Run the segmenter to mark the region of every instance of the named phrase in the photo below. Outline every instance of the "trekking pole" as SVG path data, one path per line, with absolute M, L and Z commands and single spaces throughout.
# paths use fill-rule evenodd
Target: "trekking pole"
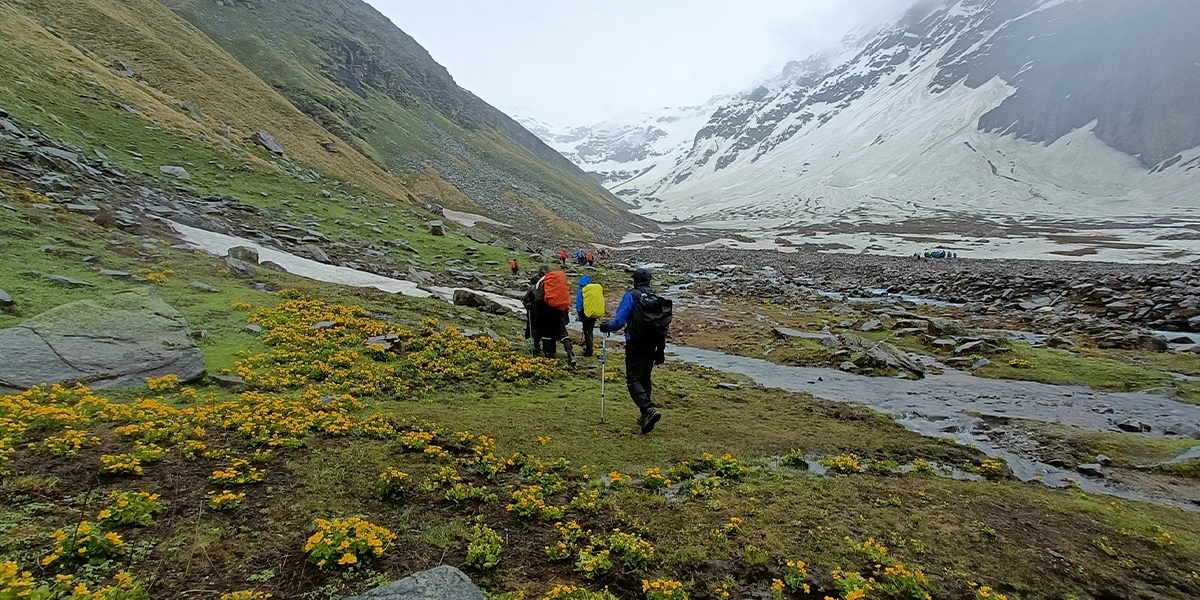
M 527 308 L 527 324 L 526 326 L 528 337 L 530 341 L 530 350 L 531 354 L 536 355 L 535 348 L 535 341 L 532 328 L 531 315 L 531 310 Z
M 606 424 L 605 411 L 605 390 L 606 368 L 606 343 L 608 335 L 606 332 L 602 340 L 601 371 L 601 424 Z

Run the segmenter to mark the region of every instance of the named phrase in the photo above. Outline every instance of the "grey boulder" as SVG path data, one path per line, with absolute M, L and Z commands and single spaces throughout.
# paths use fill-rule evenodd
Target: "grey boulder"
M 236 246 L 231 248 L 226 252 L 229 257 L 252 264 L 258 264 L 260 259 L 258 250 L 254 248 L 246 246 Z
M 253 141 L 274 154 L 282 156 L 285 152 L 281 144 L 268 132 L 264 130 L 260 130 L 254 133 Z
M 185 168 L 178 166 L 169 166 L 161 166 L 159 170 L 163 174 L 180 180 L 187 181 L 191 179 L 191 176 Z
M 54 308 L 11 328 L 0 330 L 0 387 L 23 389 L 44 383 L 81 382 L 98 389 L 144 386 L 145 378 L 174 374 L 184 381 L 199 379 L 206 371 L 201 351 L 195 346 L 188 326 L 181 314 L 168 304 L 151 288 L 137 288 L 98 299 L 77 301 Z
M 14 301 L 10 295 L 4 290 L 0 288 L 0 307 L 6 307 L 14 305 Z
M 240 277 L 254 277 L 257 272 L 255 266 L 245 261 L 234 258 L 228 255 L 225 259 L 226 267 L 231 274 Z
M 348 597 L 343 600 L 484 600 L 483 594 L 464 573 L 455 567 L 445 565 L 426 571 L 416 573 L 399 581 L 377 588 L 359 596 Z

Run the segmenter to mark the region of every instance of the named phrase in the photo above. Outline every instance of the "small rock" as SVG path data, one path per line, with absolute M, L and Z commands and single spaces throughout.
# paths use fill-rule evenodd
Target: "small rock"
M 339 151 L 338 146 L 336 142 L 327 142 L 322 144 L 322 146 L 327 152 L 334 153 L 338 153 Z
M 214 293 L 218 293 L 221 291 L 219 289 L 211 285 L 198 281 L 191 281 L 190 286 L 194 288 L 205 292 Z
M 247 384 L 241 377 L 233 375 L 210 375 L 210 378 L 223 388 L 238 388 L 243 387 Z
M 869 332 L 881 330 L 883 329 L 883 325 L 881 321 L 877 320 L 872 320 L 865 323 L 861 326 L 860 330 L 864 332 Z
M 839 366 L 839 370 L 846 372 L 853 372 L 857 370 L 857 366 L 853 362 L 847 361 L 842 361 Z
M 263 333 L 263 328 L 256 324 L 248 324 L 242 329 L 245 331 L 257 334 Z
M 95 287 L 93 283 L 65 276 L 54 274 L 49 274 L 44 277 L 52 282 L 71 287 Z
M 132 273 L 130 272 L 116 270 L 104 269 L 99 270 L 99 275 L 118 278 L 127 278 L 132 276 Z
M 63 206 L 69 212 L 84 214 L 97 214 L 101 211 L 100 207 L 92 204 L 76 204 L 70 203 Z
M 135 73 L 133 69 L 121 60 L 116 60 L 112 63 L 112 67 L 117 71 L 117 73 L 125 77 L 130 78 L 134 77 Z
M 297 249 L 296 253 L 300 255 L 322 263 L 332 263 L 331 259 L 325 251 L 316 245 L 306 244 Z
M 463 572 L 452 566 L 444 565 L 427 571 L 416 573 L 399 581 L 377 588 L 359 596 L 344 598 L 346 600 L 484 600 L 484 595 Z
M 722 382 L 717 384 L 717 389 L 728 390 L 738 390 L 742 389 L 740 385 L 732 383 L 726 382 Z
M 1131 419 L 1118 423 L 1117 427 L 1123 431 L 1137 433 L 1148 432 L 1151 430 L 1151 426 Z
M 161 166 L 159 170 L 163 174 L 180 180 L 187 181 L 191 180 L 191 176 L 185 168 L 178 166 L 169 166 Z
M 281 265 L 272 261 L 262 261 L 259 266 L 271 270 L 279 272 L 287 272 L 285 268 Z
M 445 227 L 443 222 L 439 220 L 428 221 L 427 225 L 431 234 L 435 236 L 445 236 Z
M 1093 477 L 1103 477 L 1102 466 L 1096 463 L 1085 463 L 1077 465 L 1076 470 L 1082 474 Z
M 257 249 L 245 246 L 237 246 L 229 249 L 227 255 L 235 259 L 253 264 L 258 264 L 259 260 L 259 253 Z
M 312 325 L 311 329 L 316 330 L 322 330 L 330 328 L 336 326 L 338 323 L 335 321 L 320 321 Z
M 990 360 L 986 358 L 981 358 L 972 365 L 971 368 L 972 370 L 976 370 L 987 366 L 992 364 Z
M 276 155 L 282 156 L 286 153 L 283 148 L 275 138 L 268 132 L 264 130 L 255 131 L 253 141 Z
M 1112 462 L 1111 458 L 1103 454 L 1096 455 L 1096 462 L 1102 466 L 1109 466 Z
M 10 295 L 4 290 L 0 288 L 0 307 L 9 307 L 14 305 L 14 301 Z
M 940 336 L 967 336 L 968 332 L 964 324 L 960 321 L 952 319 L 938 318 L 931 318 L 926 322 L 927 329 L 931 335 Z
M 255 267 L 247 262 L 228 256 L 225 259 L 226 266 L 230 273 L 238 277 L 254 277 L 257 272 Z

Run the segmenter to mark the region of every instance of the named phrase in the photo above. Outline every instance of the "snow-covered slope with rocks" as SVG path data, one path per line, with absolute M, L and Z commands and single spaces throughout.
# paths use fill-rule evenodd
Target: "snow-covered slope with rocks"
M 634 180 L 655 182 L 659 177 L 644 178 L 647 173 L 662 174 L 676 167 L 691 149 L 696 134 L 709 120 L 718 107 L 731 97 L 720 95 L 701 105 L 620 114 L 603 122 L 586 126 L 558 127 L 527 117 L 514 117 L 526 128 L 594 177 L 609 190 L 635 204 L 642 195 Z
M 780 76 L 724 103 L 698 132 L 686 153 L 625 181 L 606 183 L 617 192 L 636 195 L 641 214 L 665 221 L 782 227 L 827 223 L 888 223 L 906 219 L 972 220 L 982 217 L 1014 217 L 1053 220 L 1200 216 L 1200 84 L 1200 3 L 1193 0 L 961 0 L 924 3 L 841 58 L 819 57 L 792 65 Z M 595 172 L 583 155 L 567 156 Z

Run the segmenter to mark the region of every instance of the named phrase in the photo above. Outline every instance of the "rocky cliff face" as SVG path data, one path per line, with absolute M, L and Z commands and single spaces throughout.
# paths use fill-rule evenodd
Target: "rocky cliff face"
M 202 30 L 332 133 L 390 169 L 418 180 L 414 187 L 440 187 L 447 180 L 457 192 L 449 197 L 426 197 L 464 209 L 485 212 L 516 225 L 550 226 L 579 236 L 590 232 L 605 238 L 615 238 L 626 232 L 650 227 L 647 222 L 629 214 L 624 206 L 584 172 L 503 113 L 457 85 L 451 75 L 414 40 L 362 0 L 278 0 L 271 2 L 237 2 L 230 0 L 163 0 L 164 4 Z

